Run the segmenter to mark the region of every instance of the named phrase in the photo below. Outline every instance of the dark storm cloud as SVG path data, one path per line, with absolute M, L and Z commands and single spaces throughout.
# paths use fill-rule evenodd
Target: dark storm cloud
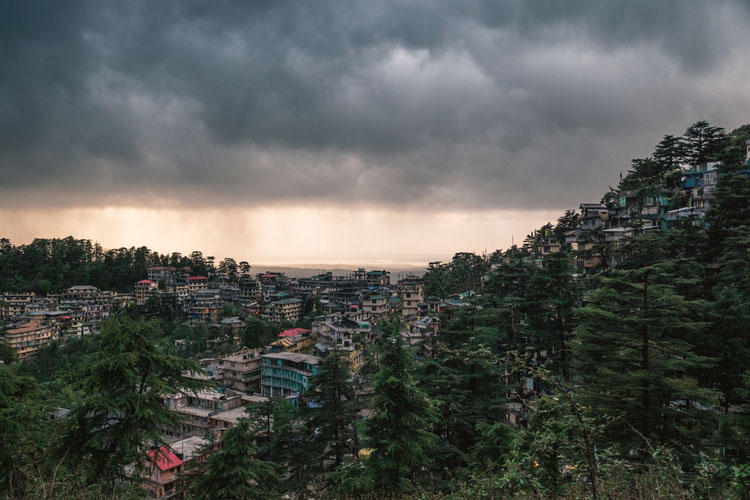
M 729 128 L 750 121 L 749 63 L 746 53 L 750 12 L 745 2 L 608 1 L 344 2 L 147 2 L 74 1 L 20 2 L 0 16 L 0 199 L 77 204 L 124 204 L 159 199 L 202 205 L 230 204 L 362 202 L 375 205 L 420 204 L 489 208 L 570 206 L 582 198 L 596 198 L 633 156 L 642 155 L 665 133 L 679 134 L 690 122 L 705 118 Z

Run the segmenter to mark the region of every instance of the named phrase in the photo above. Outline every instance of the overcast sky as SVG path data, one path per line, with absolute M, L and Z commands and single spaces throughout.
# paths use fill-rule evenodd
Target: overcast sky
M 435 1 L 149 1 L 18 1 L 0 17 L 0 233 L 21 244 L 36 236 L 74 236 L 95 239 L 107 247 L 145 244 L 161 251 L 202 249 L 208 253 L 266 262 L 333 262 L 382 259 L 418 261 L 448 257 L 457 250 L 495 250 L 583 201 L 596 201 L 629 165 L 630 158 L 647 155 L 665 133 L 678 135 L 701 118 L 730 130 L 750 121 L 750 1 Z

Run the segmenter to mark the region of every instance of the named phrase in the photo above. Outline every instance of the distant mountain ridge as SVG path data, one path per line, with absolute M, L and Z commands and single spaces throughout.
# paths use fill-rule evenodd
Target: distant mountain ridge
M 352 274 L 357 268 L 346 266 L 317 266 L 313 264 L 307 266 L 303 265 L 295 266 L 288 266 L 257 264 L 252 264 L 253 273 L 268 272 L 281 272 L 291 277 L 308 278 L 323 273 L 330 272 L 335 276 L 343 276 Z M 397 279 L 399 275 L 415 274 L 421 277 L 426 271 L 427 265 L 420 267 L 401 267 L 394 269 L 384 268 L 389 271 L 392 279 Z M 372 270 L 372 267 L 361 266 L 368 270 Z

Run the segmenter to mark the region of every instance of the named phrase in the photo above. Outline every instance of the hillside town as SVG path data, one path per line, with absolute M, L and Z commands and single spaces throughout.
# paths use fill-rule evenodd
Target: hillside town
M 226 258 L 217 265 L 174 255 L 144 269 L 128 291 L 102 290 L 89 284 L 78 284 L 43 294 L 32 291 L 3 291 L 0 300 L 0 328 L 4 342 L 19 362 L 29 361 L 51 345 L 63 348 L 78 340 L 98 335 L 109 318 L 128 316 L 168 322 L 176 326 L 167 338 L 169 352 L 196 362 L 196 367 L 181 374 L 201 389 L 160 394 L 161 401 L 179 424 L 159 426 L 162 443 L 146 452 L 140 486 L 154 498 L 181 498 L 190 487 L 191 474 L 221 449 L 222 436 L 251 417 L 259 427 L 252 436 L 257 447 L 272 447 L 272 406 L 281 400 L 295 408 L 321 409 L 315 381 L 321 379 L 323 362 L 332 355 L 341 359 L 353 391 L 345 398 L 357 421 L 363 422 L 374 417 L 372 368 L 377 364 L 378 343 L 395 323 L 400 343 L 412 350 L 417 364 L 451 352 L 441 330 L 446 320 L 471 329 L 473 339 L 475 314 L 492 314 L 495 306 L 510 322 L 510 337 L 497 347 L 517 346 L 523 368 L 514 372 L 506 365 L 491 384 L 503 382 L 502 424 L 514 430 L 529 430 L 538 399 L 550 391 L 549 381 L 536 369 L 559 363 L 570 333 L 557 303 L 549 298 L 516 325 L 514 316 L 523 303 L 506 308 L 492 304 L 512 298 L 515 277 L 498 292 L 493 283 L 512 265 L 546 273 L 554 256 L 563 256 L 561 281 L 573 286 L 625 265 L 631 254 L 626 244 L 635 238 L 693 227 L 705 231 L 709 226 L 707 216 L 722 179 L 719 162 L 704 162 L 670 169 L 654 182 L 632 173 L 598 203 L 587 202 L 527 236 L 524 247 L 482 256 L 466 252 L 456 254 L 452 262 L 431 262 L 424 275 L 409 274 L 394 281 L 388 269 L 359 269 L 339 276 L 327 271 L 310 277 L 296 277 L 273 271 L 254 272 L 249 262 Z M 542 332 L 531 317 L 541 312 L 552 317 L 554 338 L 544 345 Z M 366 458 L 373 451 L 352 437 L 346 442 L 347 455 Z M 745 141 L 744 166 L 734 174 L 750 177 L 750 140 Z M 726 411 L 739 414 L 747 409 L 739 404 L 726 404 Z M 59 407 L 55 418 L 65 418 L 70 409 Z M 568 307 L 578 307 L 588 299 L 578 297 Z M 338 452 L 322 462 L 341 459 Z
M 238 265 L 228 258 L 226 273 L 215 269 L 209 276 L 193 276 L 191 267 L 156 266 L 148 268 L 145 278 L 133 284 L 132 294 L 101 290 L 89 285 L 76 285 L 60 293 L 52 293 L 42 296 L 29 292 L 3 292 L 0 319 L 7 327 L 6 340 L 21 359 L 53 341 L 95 333 L 111 312 L 134 304 L 147 313 L 171 309 L 191 325 L 202 324 L 231 328 L 235 333 L 246 326 L 244 319 L 254 317 L 275 325 L 285 322 L 296 324 L 305 316 L 311 317 L 310 303 L 315 306 L 312 331 L 302 329 L 294 336 L 285 335 L 287 345 L 273 345 L 274 349 L 313 355 L 312 346 L 297 347 L 298 336 L 310 332 L 310 338 L 323 340 L 321 347 L 338 337 L 342 347 L 356 351 L 354 338 L 359 338 L 362 330 L 357 326 L 343 335 L 334 325 L 345 323 L 376 325 L 380 318 L 398 310 L 410 327 L 402 333 L 413 344 L 424 341 L 420 333 L 423 322 L 437 320 L 435 315 L 449 308 L 465 306 L 464 298 L 472 289 L 442 300 L 424 295 L 424 281 L 416 275 L 408 276 L 391 285 L 389 271 L 360 269 L 346 276 L 333 276 L 331 272 L 307 278 L 293 278 L 277 272 L 251 273 L 249 264 Z M 606 267 L 615 269 L 624 257 L 617 249 L 622 241 L 639 233 L 656 230 L 667 230 L 680 220 L 690 220 L 701 225 L 711 203 L 718 178 L 717 162 L 709 162 L 684 168 L 678 185 L 672 191 L 663 185 L 655 192 L 644 193 L 636 189 L 622 190 L 602 203 L 582 203 L 569 220 L 573 226 L 558 237 L 550 224 L 534 232 L 528 239 L 536 258 L 569 249 L 575 257 L 575 267 L 582 274 Z M 227 303 L 240 312 L 236 317 L 225 317 L 222 313 Z M 750 141 L 746 142 L 747 157 L 750 162 Z M 336 331 L 333 338 L 327 334 Z

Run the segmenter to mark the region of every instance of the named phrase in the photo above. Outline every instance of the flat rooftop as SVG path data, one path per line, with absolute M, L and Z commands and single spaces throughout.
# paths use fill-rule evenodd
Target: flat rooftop
M 182 461 L 187 461 L 200 455 L 201 450 L 208 444 L 208 440 L 198 436 L 193 436 L 172 443 L 170 446 L 175 452 L 182 456 Z
M 315 356 L 297 353 L 285 352 L 278 353 L 274 353 L 266 354 L 261 357 L 265 358 L 278 359 L 282 359 L 290 361 L 297 363 L 306 363 L 315 365 L 319 363 L 320 358 Z
M 228 422 L 234 425 L 236 424 L 240 418 L 245 418 L 249 417 L 246 411 L 244 405 L 236 408 L 218 413 L 211 416 L 213 419 L 225 422 Z

